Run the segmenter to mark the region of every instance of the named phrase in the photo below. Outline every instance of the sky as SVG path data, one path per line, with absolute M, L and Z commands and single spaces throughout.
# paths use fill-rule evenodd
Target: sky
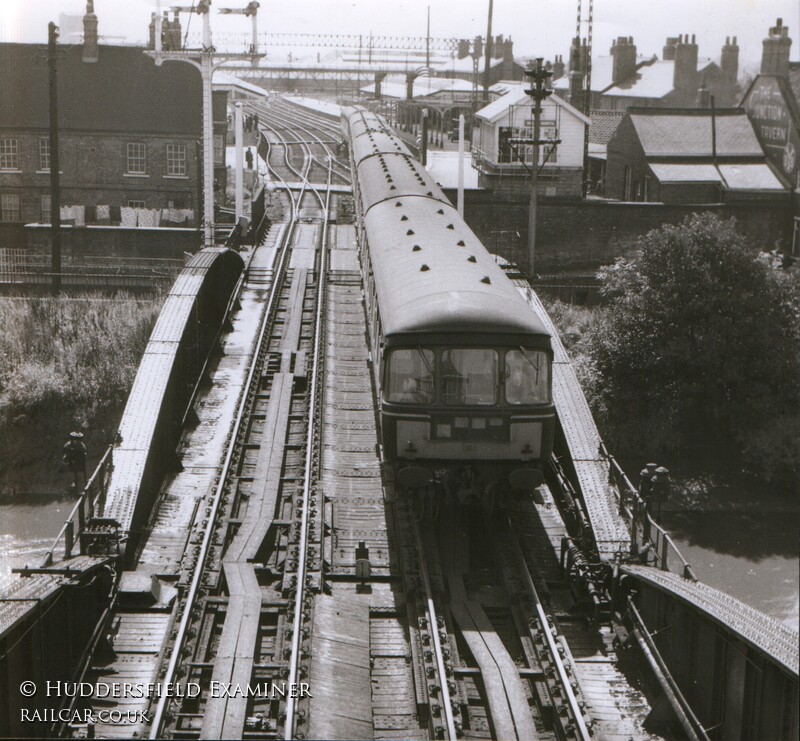
M 800 2 L 796 0 L 594 0 L 594 54 L 607 54 L 613 38 L 633 35 L 639 54 L 661 56 L 665 37 L 696 33 L 700 57 L 718 58 L 726 36 L 738 36 L 741 66 L 757 67 L 761 56 L 761 41 L 778 17 L 782 17 L 793 39 L 791 59 L 800 60 Z M 350 33 L 425 36 L 427 7 L 431 8 L 431 36 L 469 38 L 486 33 L 488 0 L 290 0 L 261 0 L 258 30 L 293 33 Z M 570 40 L 575 34 L 578 0 L 494 0 L 493 33 L 513 37 L 517 56 L 543 56 L 548 60 L 561 53 L 567 59 Z M 85 9 L 84 0 L 0 0 L 0 41 L 46 42 L 48 21 L 59 22 L 59 13 L 82 15 Z M 156 8 L 156 0 L 94 0 L 102 43 L 145 43 L 150 15 Z M 219 16 L 216 11 L 222 7 L 244 7 L 247 0 L 213 0 L 212 29 L 217 32 L 249 32 L 249 21 L 240 16 Z M 200 30 L 199 18 L 194 15 L 193 30 Z M 192 5 L 191 0 L 181 0 L 185 6 Z

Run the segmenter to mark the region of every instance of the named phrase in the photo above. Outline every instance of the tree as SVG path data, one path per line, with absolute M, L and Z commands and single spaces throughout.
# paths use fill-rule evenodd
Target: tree
M 783 270 L 748 246 L 732 220 L 724 221 L 712 213 L 690 215 L 679 226 L 665 225 L 640 239 L 640 255 L 632 259 L 620 259 L 600 272 L 604 293 L 611 301 L 605 320 L 590 342 L 598 409 L 616 443 L 647 456 L 679 451 L 773 474 L 791 471 L 800 459 L 800 327 L 797 270 Z

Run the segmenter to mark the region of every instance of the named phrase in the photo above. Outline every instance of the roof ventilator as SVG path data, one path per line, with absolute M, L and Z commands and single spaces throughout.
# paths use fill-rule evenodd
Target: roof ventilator
M 415 252 L 421 251 L 421 248 L 419 244 L 413 246 L 412 251 Z
M 452 230 L 454 229 L 454 225 L 453 223 L 449 223 L 446 228 Z
M 423 264 L 420 269 L 421 272 L 425 272 L 430 270 L 429 266 L 427 264 Z
M 482 283 L 487 284 L 491 284 L 491 281 L 489 277 L 488 276 L 484 276 L 481 280 Z
M 414 235 L 415 232 L 411 229 L 408 229 L 407 234 L 408 236 L 413 235 Z
M 461 247 L 465 246 L 465 243 L 463 239 L 457 242 L 457 246 L 461 246 Z
M 475 263 L 477 262 L 476 257 L 473 255 L 472 255 L 468 258 L 468 262 Z

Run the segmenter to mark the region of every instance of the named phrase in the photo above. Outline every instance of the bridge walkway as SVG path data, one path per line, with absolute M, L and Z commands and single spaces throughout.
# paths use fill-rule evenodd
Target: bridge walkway
M 89 676 L 96 681 L 124 681 L 139 685 L 154 681 L 160 660 L 160 653 L 171 626 L 172 605 L 181 574 L 190 573 L 199 546 L 205 501 L 212 496 L 219 476 L 239 397 L 253 355 L 255 341 L 270 288 L 271 267 L 283 225 L 275 224 L 254 252 L 253 262 L 261 267 L 245 280 L 240 299 L 240 309 L 232 316 L 232 329 L 221 338 L 221 354 L 211 368 L 206 390 L 195 405 L 197 422 L 184 436 L 178 450 L 180 469 L 166 479 L 143 537 L 135 569 L 122 575 L 117 613 L 114 618 L 111 643 L 115 656 L 106 666 L 94 665 Z M 132 733 L 145 734 L 146 728 L 121 725 L 97 725 L 97 737 L 131 737 Z M 149 698 L 130 698 L 133 704 L 125 709 L 147 711 Z M 102 699 L 95 697 L 91 702 L 102 708 Z

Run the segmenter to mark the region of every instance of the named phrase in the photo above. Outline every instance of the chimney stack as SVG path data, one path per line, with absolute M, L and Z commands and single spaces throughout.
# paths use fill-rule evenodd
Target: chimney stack
M 503 56 L 504 41 L 504 37 L 502 34 L 496 36 L 494 44 L 492 50 L 492 57 L 495 59 L 501 59 Z
M 698 84 L 697 66 L 698 62 L 698 49 L 694 35 L 690 38 L 688 34 L 680 36 L 675 51 L 673 82 L 673 87 L 677 94 L 677 102 L 686 105 L 691 105 L 696 99 Z
M 701 84 L 697 92 L 697 107 L 702 108 L 710 108 L 710 92 L 707 87 L 703 84 Z
M 172 50 L 180 50 L 182 47 L 182 30 L 178 11 L 174 11 L 174 15 L 170 30 L 172 41 Z
M 782 76 L 788 76 L 790 49 L 792 42 L 788 35 L 788 26 L 783 26 L 782 19 L 778 18 L 775 26 L 770 28 L 768 37 L 763 40 L 763 48 L 761 68 L 761 73 Z
M 613 58 L 612 79 L 613 84 L 617 85 L 634 75 L 636 70 L 636 64 L 637 50 L 632 37 L 618 37 L 616 41 L 612 42 L 612 46 L 610 52 Z
M 86 6 L 86 13 L 83 18 L 84 30 L 84 38 L 82 58 L 83 62 L 88 63 L 92 63 L 97 62 L 99 57 L 98 34 L 98 19 L 94 12 L 93 0 L 88 0 Z
M 569 73 L 569 98 L 568 102 L 579 110 L 583 110 L 583 98 L 584 92 L 583 88 L 584 76 L 579 70 L 571 70 Z
M 156 13 L 152 11 L 149 27 L 149 32 L 148 49 L 155 49 L 155 41 L 156 19 Z
M 722 76 L 725 83 L 731 85 L 735 85 L 738 78 L 739 50 L 736 36 L 734 36 L 732 42 L 727 38 L 721 54 L 721 65 Z
M 457 45 L 457 59 L 463 59 L 469 56 L 470 43 L 468 39 L 459 39 Z
M 582 66 L 582 56 L 581 51 L 580 40 L 579 36 L 572 39 L 570 48 L 569 67 L 570 72 L 578 72 L 583 74 L 585 70 Z
M 564 76 L 565 72 L 565 66 L 562 55 L 556 55 L 555 60 L 553 64 L 553 80 L 557 80 Z
M 505 79 L 513 79 L 514 73 L 513 42 L 509 36 L 503 43 L 502 49 L 503 69 L 503 75 Z
M 676 48 L 679 42 L 679 37 L 667 37 L 666 42 L 663 48 L 663 53 L 662 57 L 664 61 L 670 61 L 675 59 L 676 53 Z

